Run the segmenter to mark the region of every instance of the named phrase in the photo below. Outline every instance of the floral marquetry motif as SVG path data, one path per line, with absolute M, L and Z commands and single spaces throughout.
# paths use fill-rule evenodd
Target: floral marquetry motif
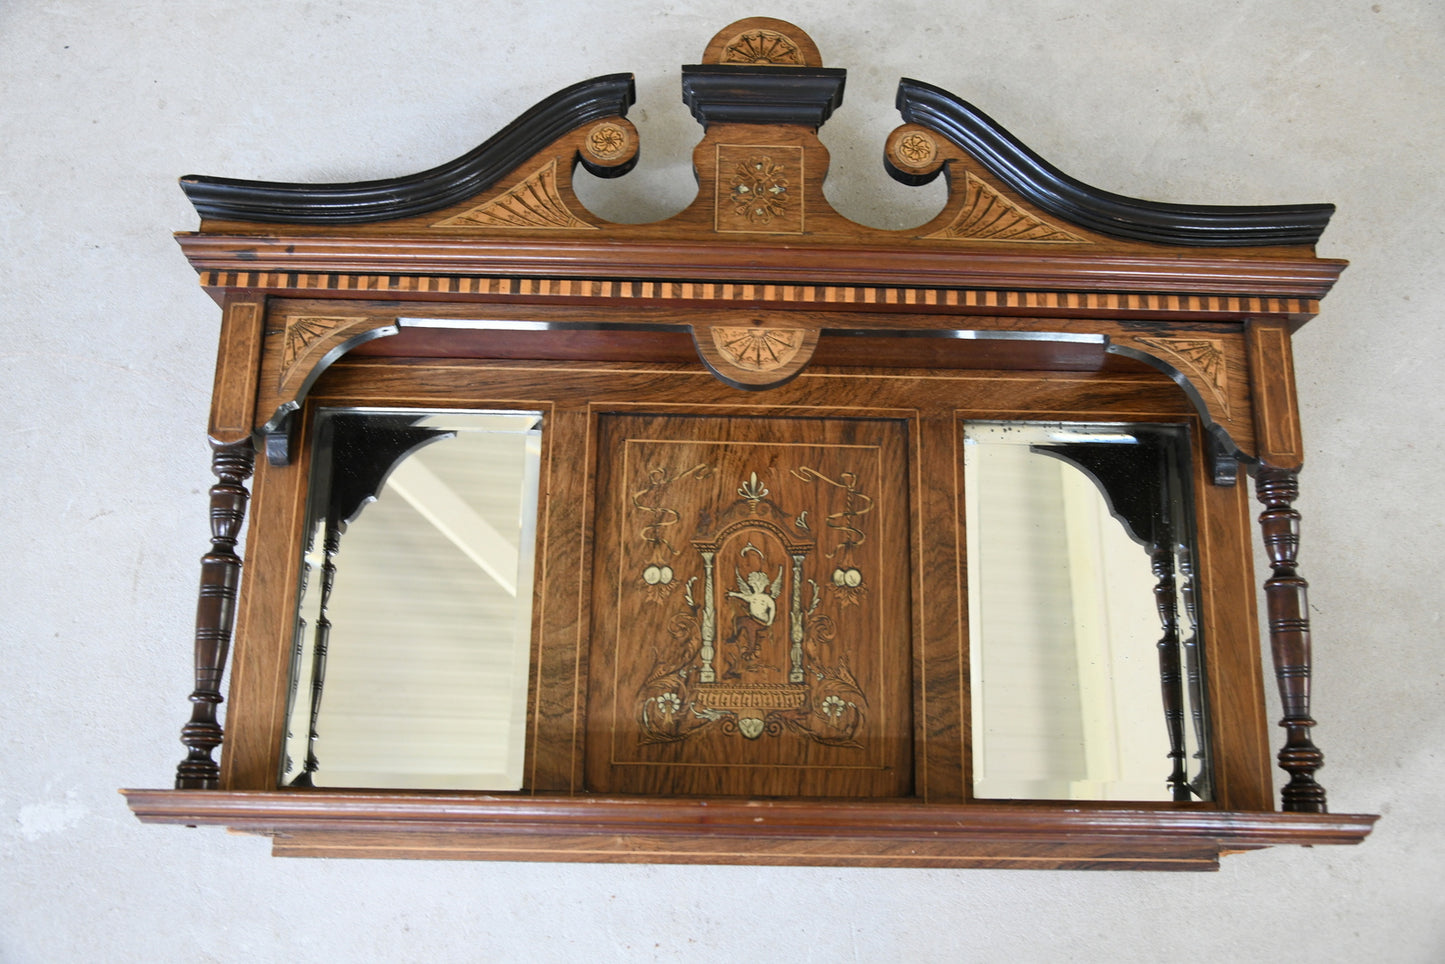
M 942 147 L 936 135 L 924 127 L 908 124 L 894 130 L 889 136 L 885 144 L 885 162 L 891 165 L 897 176 L 906 182 L 921 183 L 931 179 L 938 171 L 944 159 Z
M 595 126 L 588 132 L 585 142 L 585 149 L 598 161 L 610 161 L 620 157 L 627 152 L 630 146 L 631 134 L 617 123 L 605 122 Z
M 790 200 L 786 167 L 766 155 L 754 155 L 737 164 L 734 171 L 730 194 L 733 205 L 733 213 L 754 224 L 767 225 L 775 218 L 786 214 Z
M 904 136 L 900 141 L 898 147 L 898 154 L 913 167 L 923 167 L 931 163 L 937 155 L 937 146 L 935 141 L 925 133 L 915 131 Z
M 718 194 L 716 208 L 717 230 L 729 232 L 800 233 L 803 229 L 803 209 L 801 197 L 803 178 L 803 148 L 783 146 L 760 148 L 736 145 L 717 145 Z

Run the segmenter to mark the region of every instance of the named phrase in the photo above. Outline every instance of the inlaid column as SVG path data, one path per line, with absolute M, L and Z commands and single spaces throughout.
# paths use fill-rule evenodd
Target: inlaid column
M 699 683 L 712 683 L 716 681 L 716 672 L 713 662 L 715 655 L 715 623 L 716 617 L 714 579 L 714 564 L 715 552 L 704 550 L 701 554 L 704 564 L 704 608 L 701 635 Z

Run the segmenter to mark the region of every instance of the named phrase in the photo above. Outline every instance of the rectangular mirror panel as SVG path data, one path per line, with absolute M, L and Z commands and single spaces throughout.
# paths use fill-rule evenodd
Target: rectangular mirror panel
M 1189 433 L 1186 424 L 969 422 L 963 427 L 973 734 L 973 792 L 979 798 L 1184 801 L 1210 798 L 1200 667 L 1200 632 L 1193 605 L 1193 531 Z
M 539 412 L 427 412 L 321 408 L 316 413 L 300 610 L 296 622 L 282 783 L 289 786 L 515 790 L 522 786 L 541 433 Z

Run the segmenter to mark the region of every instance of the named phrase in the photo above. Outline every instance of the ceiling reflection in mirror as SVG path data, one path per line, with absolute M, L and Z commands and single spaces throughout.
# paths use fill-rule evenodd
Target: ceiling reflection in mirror
M 973 792 L 978 798 L 1168 801 L 1179 803 L 1211 797 L 1201 669 L 1202 630 L 1197 621 L 1192 580 L 1193 527 L 1189 429 L 1184 424 L 967 422 L 964 431 L 969 634 L 973 729 Z
M 522 784 L 542 421 L 539 412 L 434 412 L 321 408 L 315 415 L 302 583 L 294 643 L 282 782 L 283 786 L 517 790 Z

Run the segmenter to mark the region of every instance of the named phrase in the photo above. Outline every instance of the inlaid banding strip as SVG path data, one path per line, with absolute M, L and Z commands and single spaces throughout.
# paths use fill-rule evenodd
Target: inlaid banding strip
M 199 278 L 203 287 L 264 289 L 302 297 L 315 291 L 338 290 L 366 292 L 497 297 L 519 296 L 541 299 L 589 299 L 710 302 L 776 302 L 801 304 L 919 306 L 1042 311 L 1079 311 L 1131 313 L 1160 312 L 1248 316 L 1315 315 L 1319 309 L 1319 300 L 1295 298 L 1030 291 L 978 289 L 759 284 L 667 281 L 627 282 L 595 280 L 445 276 L 341 275 L 288 272 L 202 271 Z

